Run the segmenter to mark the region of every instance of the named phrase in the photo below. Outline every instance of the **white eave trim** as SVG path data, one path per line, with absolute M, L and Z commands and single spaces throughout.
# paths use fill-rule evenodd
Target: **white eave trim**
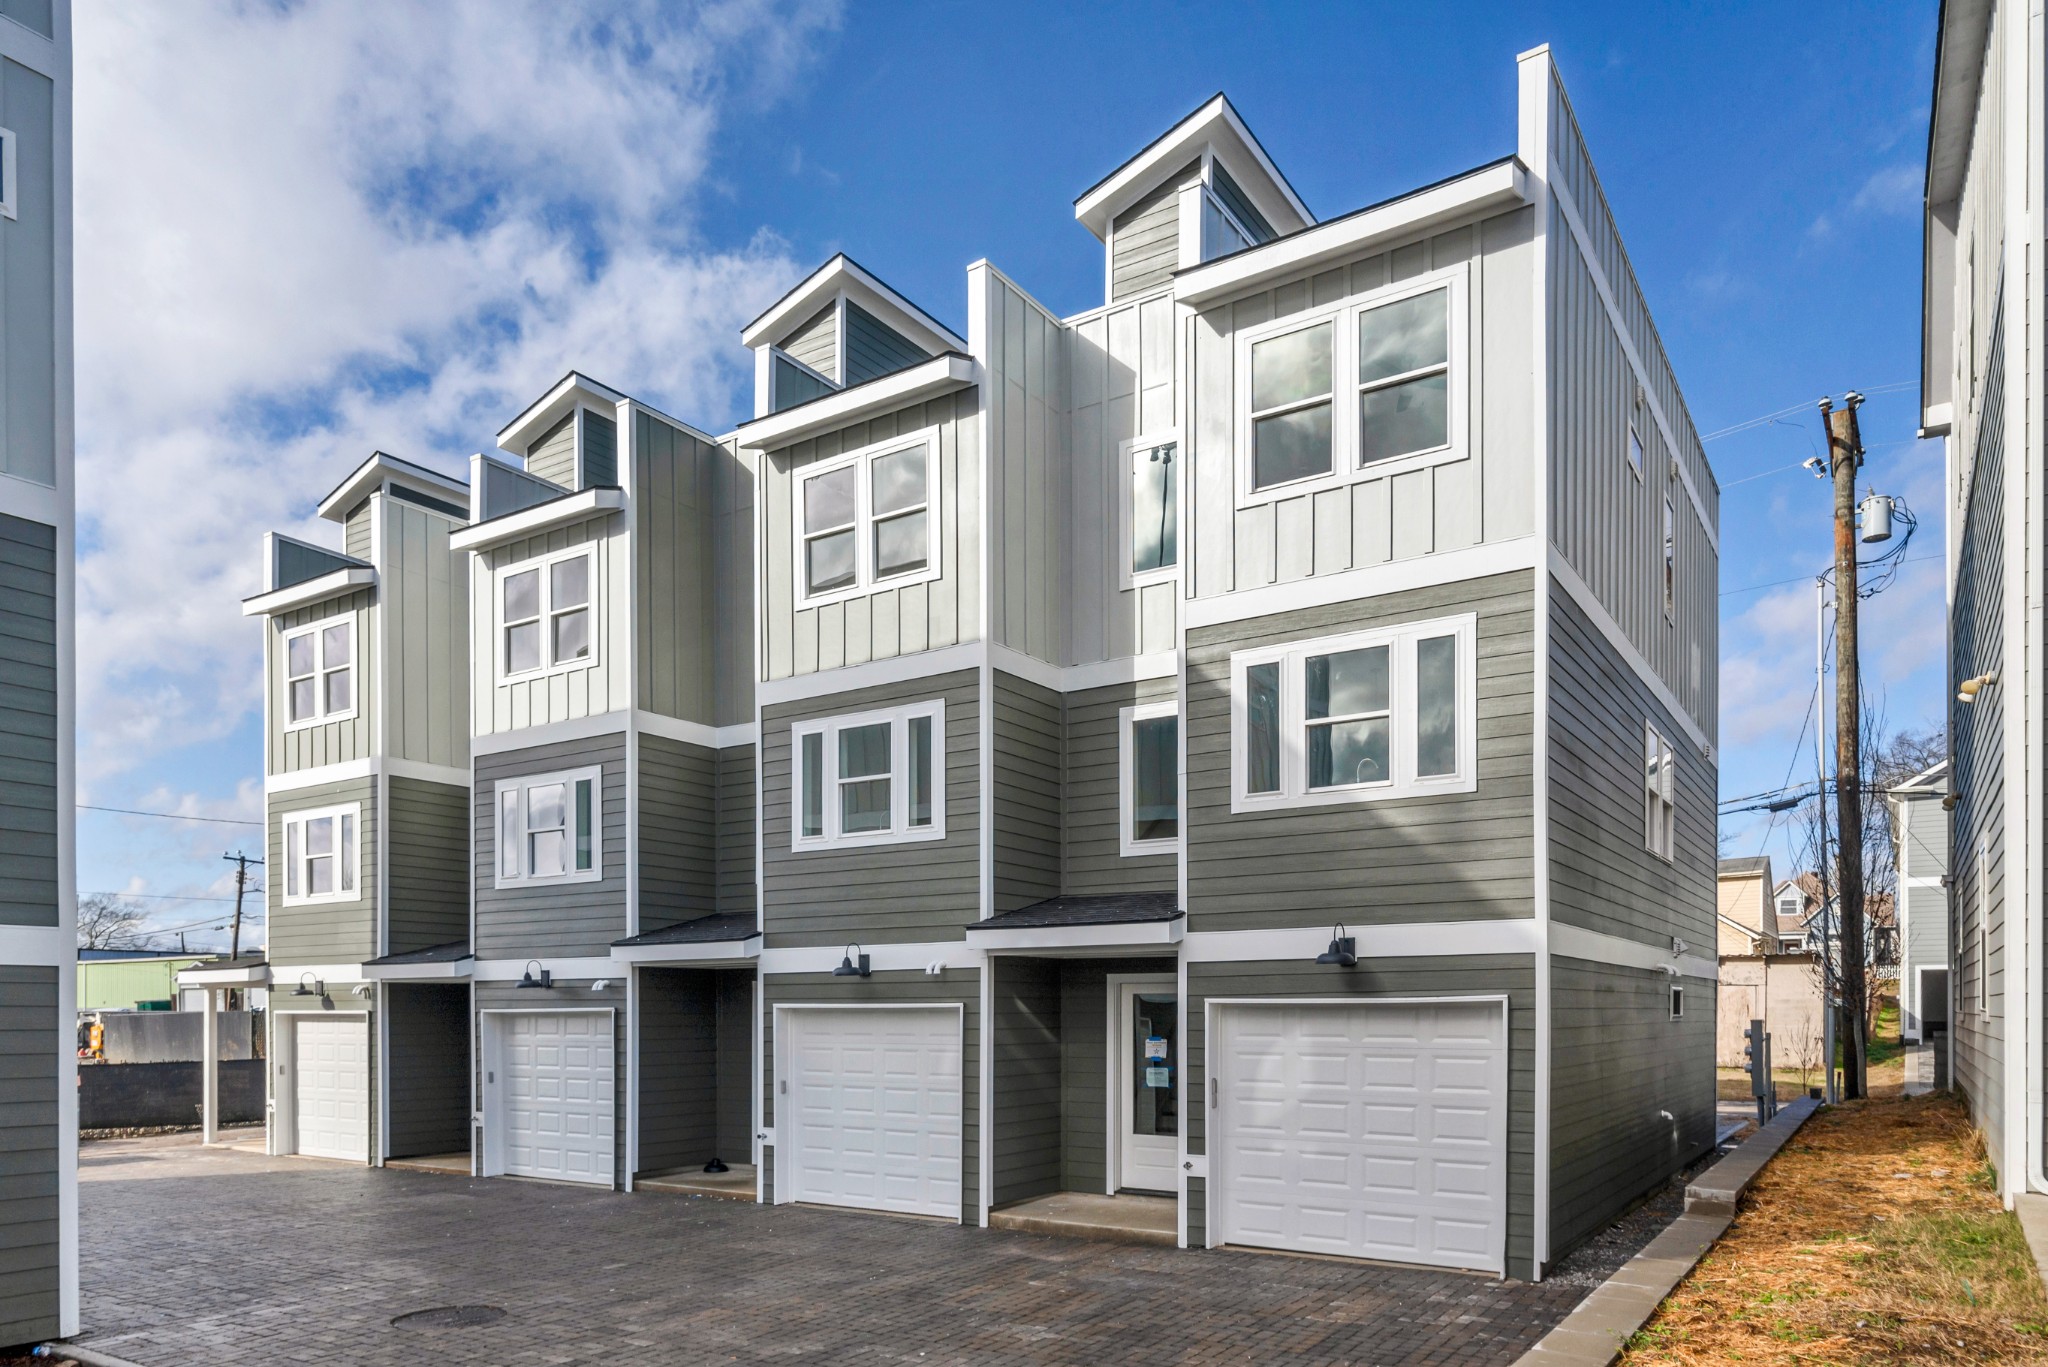
M 840 291 L 909 338 L 933 351 L 968 351 L 968 343 L 900 293 L 841 252 L 813 273 L 742 330 L 741 343 L 750 348 L 780 341 L 788 330 L 806 321 L 835 298 Z
M 377 570 L 368 566 L 348 566 L 305 581 L 243 600 L 243 615 L 248 616 L 272 615 L 337 597 L 377 583 Z
M 1198 307 L 1322 266 L 1361 255 L 1400 239 L 1416 236 L 1440 225 L 1500 212 L 1530 202 L 1529 175 L 1519 161 L 1509 159 L 1375 208 L 1356 213 L 1178 273 L 1173 290 L 1177 302 Z
M 624 508 L 625 492 L 620 488 L 600 487 L 587 490 L 453 531 L 450 536 L 450 548 L 459 551 L 480 551 L 569 525 Z
M 1251 160 L 1282 199 L 1284 214 L 1258 186 L 1241 184 L 1239 188 L 1256 200 L 1268 200 L 1258 206 L 1277 220 L 1274 227 L 1287 232 L 1286 215 L 1290 213 L 1303 228 L 1317 221 L 1224 95 L 1219 93 L 1075 201 L 1075 217 L 1100 240 L 1106 240 L 1113 218 L 1201 152 L 1203 146 L 1221 141 Z
M 577 372 L 572 371 L 498 433 L 495 439 L 499 448 L 523 457 L 525 446 L 573 408 L 580 394 L 592 407 L 611 408 L 629 401 L 628 397 Z
M 977 363 L 969 356 L 949 353 L 855 387 L 743 424 L 738 431 L 739 446 L 746 449 L 767 451 L 784 448 L 806 438 L 838 429 L 897 408 L 931 399 L 977 383 Z
M 987 930 L 971 925 L 966 928 L 965 941 L 969 946 L 989 952 L 1172 946 L 1180 943 L 1185 936 L 1186 916 L 1171 919 L 1103 924 L 1057 925 Z
M 476 961 L 472 954 L 456 960 L 386 965 L 363 963 L 360 970 L 362 981 L 373 982 L 434 981 L 467 980 L 472 977 Z
M 468 483 L 379 451 L 365 461 L 318 505 L 317 513 L 328 520 L 343 520 L 357 504 L 388 481 L 409 487 L 423 494 L 466 507 L 470 500 Z
M 214 968 L 196 967 L 182 970 L 175 976 L 179 988 L 191 987 L 266 987 L 271 981 L 271 970 L 267 965 Z
M 707 941 L 611 947 L 611 958 L 618 963 L 630 965 L 652 965 L 728 961 L 751 961 L 758 957 L 764 936 L 758 931 L 742 939 L 722 941 Z

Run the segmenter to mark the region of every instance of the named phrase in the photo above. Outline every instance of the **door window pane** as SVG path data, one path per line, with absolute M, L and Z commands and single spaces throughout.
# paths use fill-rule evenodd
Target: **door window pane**
M 1312 789 L 1388 782 L 1391 778 L 1388 718 L 1376 718 L 1315 725 L 1308 727 L 1308 786 Z
M 1132 1131 L 1137 1135 L 1173 1137 L 1179 1133 L 1175 1070 L 1178 1066 L 1178 999 L 1172 995 L 1138 994 L 1133 1001 Z
M 1178 717 L 1139 718 L 1132 721 L 1132 839 L 1138 841 L 1178 839 Z
M 908 824 L 912 827 L 929 827 L 933 820 L 933 768 L 932 717 L 919 716 L 908 719 L 909 809 Z
M 1143 573 L 1177 564 L 1177 482 L 1174 472 L 1176 446 L 1168 444 L 1133 450 L 1131 476 L 1131 566 L 1133 573 Z
M 1252 793 L 1278 792 L 1280 786 L 1279 765 L 1279 663 L 1269 662 L 1250 666 L 1246 669 L 1246 756 L 1247 790 Z
M 1448 636 L 1419 640 L 1416 660 L 1417 774 L 1424 777 L 1455 774 L 1457 764 L 1457 682 L 1456 637 Z
M 822 733 L 814 732 L 802 736 L 801 757 L 802 791 L 801 832 L 804 837 L 823 836 L 824 779 L 823 746 L 824 737 Z

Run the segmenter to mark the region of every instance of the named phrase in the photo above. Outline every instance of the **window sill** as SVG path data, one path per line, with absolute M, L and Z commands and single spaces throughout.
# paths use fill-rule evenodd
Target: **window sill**
M 1398 787 L 1393 785 L 1365 788 L 1336 788 L 1297 793 L 1251 795 L 1233 792 L 1231 807 L 1232 814 L 1253 814 L 1273 811 L 1341 805 L 1366 804 L 1447 795 L 1469 794 L 1477 790 L 1476 778 L 1466 777 Z
M 791 853 L 819 852 L 855 848 L 866 848 L 894 845 L 927 843 L 944 839 L 945 833 L 942 824 L 929 829 L 903 833 L 892 832 L 840 837 L 835 839 L 812 838 L 791 840 Z
M 600 662 L 596 656 L 585 659 L 580 659 L 569 663 L 511 673 L 500 673 L 498 684 L 503 686 L 534 681 L 540 679 L 570 674 L 596 668 Z
M 1120 846 L 1120 857 L 1126 858 L 1152 856 L 1178 856 L 1182 851 L 1182 843 L 1179 839 L 1168 840 L 1134 841 L 1125 839 Z
M 891 577 L 814 596 L 800 597 L 795 604 L 795 610 L 799 611 L 842 603 L 852 599 L 931 582 L 941 577 L 936 564 L 926 570 Z
M 316 718 L 286 723 L 284 733 L 289 734 L 295 732 L 315 729 L 325 725 L 358 719 L 360 713 L 359 709 L 352 709 L 348 711 L 331 714 Z
M 499 890 L 559 886 L 602 881 L 604 875 L 601 870 L 594 870 L 567 875 L 529 878 L 507 878 L 502 875 L 495 876 L 493 887 Z
M 346 893 L 329 896 L 306 896 L 296 897 L 286 896 L 281 899 L 280 905 L 287 908 L 338 906 L 345 906 L 361 903 L 364 899 L 360 892 L 351 891 Z

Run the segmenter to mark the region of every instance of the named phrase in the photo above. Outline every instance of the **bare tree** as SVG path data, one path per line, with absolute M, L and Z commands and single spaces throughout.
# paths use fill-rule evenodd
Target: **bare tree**
M 135 904 L 117 896 L 97 893 L 79 897 L 77 905 L 77 945 L 83 949 L 114 949 L 138 947 L 145 915 Z

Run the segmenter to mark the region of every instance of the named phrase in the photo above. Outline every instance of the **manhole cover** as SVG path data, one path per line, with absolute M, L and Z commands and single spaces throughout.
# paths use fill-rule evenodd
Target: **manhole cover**
M 391 1322 L 394 1326 L 412 1328 L 450 1328 L 479 1326 L 505 1319 L 506 1311 L 500 1307 L 485 1305 L 463 1305 L 433 1308 L 407 1313 L 394 1318 Z

